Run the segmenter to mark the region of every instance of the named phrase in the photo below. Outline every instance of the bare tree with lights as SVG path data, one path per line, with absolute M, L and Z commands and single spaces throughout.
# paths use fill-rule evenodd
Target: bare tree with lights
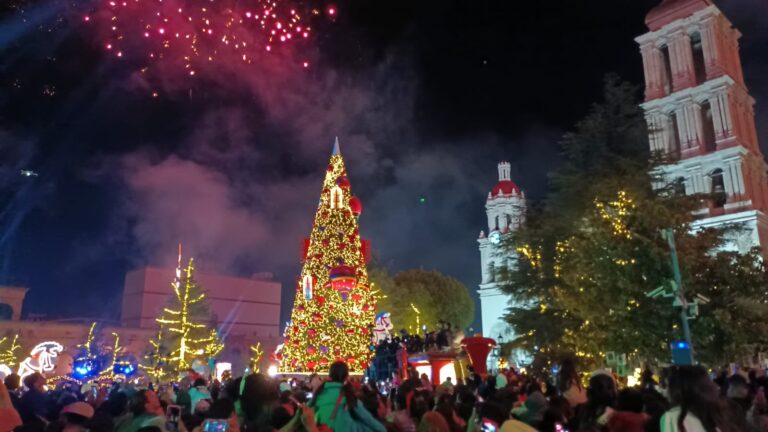
M 194 360 L 207 360 L 219 354 L 224 348 L 215 329 L 209 328 L 210 316 L 209 309 L 206 302 L 204 290 L 196 282 L 194 276 L 194 263 L 191 258 L 185 268 L 181 269 L 181 253 L 179 259 L 175 277 L 172 283 L 173 293 L 169 306 L 164 308 L 160 316 L 156 320 L 160 327 L 157 335 L 150 343 L 152 348 L 142 367 L 146 372 L 157 379 L 176 376 L 181 372 L 190 369 Z

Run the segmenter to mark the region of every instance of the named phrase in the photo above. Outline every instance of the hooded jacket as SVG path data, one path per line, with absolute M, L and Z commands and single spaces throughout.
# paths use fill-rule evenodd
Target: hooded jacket
M 354 417 L 348 408 L 346 400 L 341 391 L 343 384 L 336 382 L 326 382 L 323 386 L 323 390 L 317 395 L 310 404 L 314 411 L 316 416 L 316 421 L 318 425 L 322 424 L 326 425 L 336 432 L 349 432 L 361 431 L 386 432 L 386 428 L 371 415 L 364 407 L 360 401 L 357 401 L 357 405 L 353 409 Z

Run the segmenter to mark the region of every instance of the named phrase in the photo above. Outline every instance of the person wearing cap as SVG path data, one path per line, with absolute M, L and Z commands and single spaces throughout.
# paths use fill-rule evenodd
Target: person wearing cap
M 80 432 L 88 430 L 87 423 L 93 417 L 95 411 L 93 407 L 87 403 L 83 402 L 74 402 L 64 407 L 61 412 L 60 419 L 62 425 L 61 432 Z

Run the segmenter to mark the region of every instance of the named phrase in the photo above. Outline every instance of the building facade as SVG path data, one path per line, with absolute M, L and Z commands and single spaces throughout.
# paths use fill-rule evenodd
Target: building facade
M 478 292 L 480 300 L 483 335 L 498 341 L 510 341 L 514 336 L 512 329 L 504 319 L 511 300 L 510 296 L 503 293 L 500 288 L 497 279 L 500 269 L 514 265 L 514 256 L 502 252 L 501 245 L 503 240 L 511 233 L 517 230 L 524 221 L 526 202 L 524 193 L 511 179 L 511 165 L 507 162 L 500 162 L 498 166 L 498 180 L 486 199 L 487 232 L 481 231 L 478 239 L 481 267 L 481 281 Z M 491 355 L 489 361 L 493 367 L 499 356 Z
M 232 363 L 233 370 L 241 371 L 247 366 L 251 355 L 250 346 L 260 341 L 265 353 L 271 352 L 280 342 L 280 330 L 281 283 L 273 280 L 270 274 L 258 275 L 251 278 L 243 278 L 195 272 L 196 281 L 206 290 L 206 298 L 214 319 L 210 324 L 216 328 L 225 344 L 225 348 L 216 360 Z M 114 320 L 100 320 L 95 339 L 98 345 L 111 346 L 114 340 L 113 333 L 118 333 L 124 353 L 133 355 L 140 360 L 149 348 L 149 340 L 156 336 L 157 328 L 156 318 L 169 302 L 175 270 L 170 268 L 145 267 L 126 274 L 122 302 L 121 317 L 115 316 Z M 21 320 L 25 288 L 11 287 L 0 287 L 0 306 L 4 305 L 11 314 L 11 319 L 0 320 L 0 338 L 18 335 L 24 356 L 37 344 L 48 341 L 55 341 L 63 345 L 65 352 L 72 356 L 77 356 L 78 346 L 86 340 L 91 322 L 83 319 L 57 320 Z
M 235 368 L 245 367 L 250 355 L 249 347 L 257 342 L 261 343 L 266 353 L 271 352 L 280 342 L 280 326 L 281 284 L 273 279 L 271 273 L 257 274 L 250 278 L 244 278 L 213 274 L 195 271 L 195 281 L 206 291 L 206 299 L 212 315 L 211 326 L 216 328 L 225 344 L 225 349 L 218 357 L 224 361 L 231 362 Z M 175 274 L 175 269 L 169 268 L 146 267 L 126 273 L 122 302 L 121 325 L 126 328 L 157 329 L 156 319 L 173 295 L 171 283 Z
M 697 220 L 693 229 L 739 224 L 743 229 L 729 237 L 726 249 L 743 252 L 768 243 L 768 189 L 767 166 L 758 145 L 753 109 L 754 101 L 745 85 L 740 59 L 738 41 L 741 35 L 711 0 L 665 0 L 647 15 L 646 24 L 650 31 L 637 39 L 643 59 L 646 91 L 643 106 L 649 127 L 651 149 L 664 155 L 670 163 L 660 167 L 660 187 L 673 184 L 687 194 L 709 194 L 711 198 L 695 213 Z

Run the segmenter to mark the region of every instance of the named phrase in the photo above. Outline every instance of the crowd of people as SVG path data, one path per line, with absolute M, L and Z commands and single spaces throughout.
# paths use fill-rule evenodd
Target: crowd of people
M 399 335 L 387 338 L 378 343 L 374 348 L 375 356 L 368 372 L 369 379 L 384 380 L 392 376 L 392 373 L 403 368 L 403 353 L 412 354 L 434 351 L 460 350 L 460 342 L 464 337 L 464 332 L 457 326 L 452 326 L 450 322 L 438 321 L 437 328 L 428 332 L 425 325 L 423 329 L 423 336 L 417 333 L 412 335 L 405 329 L 400 330 Z
M 638 387 L 621 387 L 614 376 L 606 371 L 593 372 L 588 378 L 579 374 L 573 362 L 564 361 L 554 379 L 540 379 L 508 368 L 482 378 L 471 369 L 465 380 L 447 380 L 435 386 L 426 375 L 409 368 L 406 378 L 385 382 L 350 377 L 346 363 L 332 363 L 328 376 L 311 375 L 304 379 L 276 378 L 254 373 L 222 382 L 188 377 L 177 383 L 158 385 L 121 382 L 98 386 L 63 382 L 48 389 L 46 379 L 37 373 L 25 377 L 22 384 L 17 375 L 9 375 L 0 386 L 0 432 L 219 432 L 306 431 L 491 432 L 495 431 L 512 432 L 652 432 L 768 432 L 768 403 L 765 393 L 768 381 L 762 370 L 722 372 L 714 376 L 701 366 L 673 366 L 660 371 L 656 379 L 650 370 L 645 371 Z

